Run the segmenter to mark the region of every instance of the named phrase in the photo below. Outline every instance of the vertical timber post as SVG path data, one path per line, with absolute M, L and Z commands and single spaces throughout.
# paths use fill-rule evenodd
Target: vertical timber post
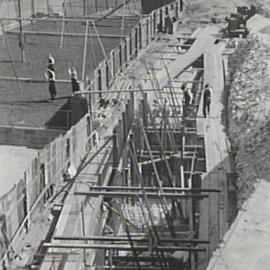
M 117 139 L 117 130 L 118 129 L 114 128 L 113 133 L 113 169 L 117 169 L 118 155 Z
M 36 17 L 35 16 L 35 0 L 31 0 L 31 8 L 32 18 Z
M 84 209 L 84 202 L 81 202 L 81 211 L 82 227 L 82 235 L 85 236 L 86 236 L 85 225 Z M 83 252 L 83 256 L 84 268 L 86 267 L 86 251 L 84 248 Z M 87 241 L 86 242 L 87 244 Z
M 21 49 L 21 61 L 24 62 L 25 62 L 25 55 L 24 48 L 23 33 L 22 24 L 22 20 L 19 20 L 19 29 L 20 33 L 19 40 L 19 46 Z M 21 6 L 21 0 L 19 0 L 17 1 L 18 5 L 18 15 L 20 19 L 22 17 Z
M 143 107 L 142 110 L 143 108 L 142 112 L 143 110 L 143 124 L 146 128 L 148 125 L 148 118 L 147 103 L 147 93 L 143 93 L 143 99 L 142 103 Z
M 61 30 L 60 46 L 60 49 L 64 48 L 63 47 L 64 31 L 65 24 L 66 10 L 66 0 L 64 0 L 62 4 L 63 12 L 63 18 Z
M 83 14 L 85 17 L 86 13 L 86 0 L 83 0 Z
M 47 16 L 50 16 L 50 11 L 49 4 L 49 0 L 47 0 Z
M 86 24 L 85 34 L 84 47 L 83 59 L 82 74 L 82 82 L 84 85 L 85 79 L 85 72 L 86 58 L 87 50 L 88 34 L 89 22 L 87 19 Z
M 98 12 L 98 9 L 97 0 L 95 0 L 95 11 Z
M 130 167 L 131 169 L 130 168 L 131 180 L 131 186 L 137 186 L 138 184 L 138 180 L 136 176 L 135 170 L 135 166 L 136 166 L 133 159 L 132 158 L 133 153 L 131 151 L 135 150 L 136 149 L 131 149 L 129 148 Z M 130 142 L 130 146 L 134 146 L 135 145 L 134 142 L 134 135 L 132 134 L 131 133 L 129 138 Z

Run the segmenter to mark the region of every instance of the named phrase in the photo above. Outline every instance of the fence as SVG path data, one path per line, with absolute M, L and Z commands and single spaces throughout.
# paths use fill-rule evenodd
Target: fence
M 107 57 L 99 65 L 95 71 L 93 79 L 88 81 L 86 85 L 88 90 L 106 90 L 111 86 L 115 78 L 120 72 L 124 72 L 128 66 L 130 62 L 136 58 L 141 50 L 147 47 L 150 42 L 156 37 L 158 32 L 166 29 L 165 21 L 165 17 L 169 16 L 172 22 L 173 21 L 178 18 L 183 9 L 183 0 L 178 0 L 174 2 L 152 11 L 148 16 L 142 17 L 136 26 L 131 30 L 130 34 L 122 39 L 118 47 L 112 50 Z M 102 97 L 102 94 L 91 94 L 91 105 L 94 105 L 99 98 Z
M 20 9 L 21 17 L 26 18 L 46 16 L 53 16 L 57 15 L 61 16 L 64 14 L 69 17 L 75 17 L 82 16 L 104 11 L 109 9 L 113 9 L 117 7 L 124 2 L 121 0 L 20 0 Z M 11 17 L 16 17 L 19 15 L 18 2 L 19 1 L 2 0 L 0 2 L 0 17 L 4 18 Z M 132 0 L 131 3 L 122 8 L 122 12 L 127 13 L 134 11 L 134 7 L 139 8 L 140 6 L 138 3 L 142 0 Z

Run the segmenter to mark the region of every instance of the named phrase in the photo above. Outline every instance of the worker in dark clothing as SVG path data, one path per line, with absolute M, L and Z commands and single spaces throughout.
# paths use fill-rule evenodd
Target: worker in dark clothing
M 181 87 L 182 91 L 183 89 L 184 104 L 187 106 L 189 106 L 191 101 L 191 97 L 189 92 L 187 88 L 186 89 L 186 84 L 183 84 Z
M 104 98 L 100 98 L 99 103 L 98 101 L 100 110 L 101 108 L 106 109 L 110 102 L 109 100 L 105 100 Z
M 98 104 L 99 102 L 99 109 L 100 109 L 105 106 L 106 100 L 104 98 L 100 98 Z
M 174 33 L 173 32 L 172 27 L 173 29 L 173 24 L 169 15 L 168 13 L 165 18 L 165 33 L 170 34 Z
M 73 95 L 74 93 L 80 91 L 80 86 L 77 80 L 77 72 L 74 66 L 73 68 L 72 66 L 71 70 L 69 67 L 68 71 L 70 76 L 71 76 L 71 81 L 72 91 Z
M 256 6 L 252 4 L 248 12 L 248 16 L 247 19 L 248 19 L 253 16 L 258 12 Z
M 2 262 L 2 269 L 4 270 L 8 270 L 8 269 L 4 260 Z
M 54 63 L 55 65 L 55 60 L 50 53 L 48 56 L 48 65 L 46 70 L 45 77 L 47 78 L 49 85 L 49 94 L 50 92 L 51 101 L 53 101 L 54 100 L 57 93 L 56 91 L 55 80 L 56 75 L 55 74 L 55 70 Z
M 210 107 L 212 94 L 212 90 L 210 86 L 208 85 L 210 84 L 206 84 L 203 91 L 203 113 L 204 117 L 209 116 L 210 112 Z
M 55 83 L 55 72 L 49 68 L 49 64 L 46 72 L 45 75 L 48 81 L 49 85 L 49 91 L 51 99 L 52 102 L 54 100 L 57 93 Z
M 183 92 L 183 100 L 182 104 L 183 108 L 183 117 L 186 117 L 189 113 L 189 106 L 191 103 L 191 96 L 189 91 L 186 87 L 186 83 L 182 84 L 181 88 Z

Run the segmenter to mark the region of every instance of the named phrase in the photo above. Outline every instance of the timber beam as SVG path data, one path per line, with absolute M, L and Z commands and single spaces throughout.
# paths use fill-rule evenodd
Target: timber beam
M 154 191 L 158 192 L 160 189 L 157 187 L 137 187 L 119 186 L 91 186 L 90 189 L 93 190 L 115 190 L 134 191 L 143 191 L 141 190 L 150 191 Z M 161 189 L 165 192 L 173 191 L 184 192 L 207 192 L 211 193 L 212 192 L 216 193 L 221 191 L 217 189 L 207 189 L 191 188 L 191 189 L 176 187 L 164 187 Z
M 207 193 L 203 195 L 201 194 L 186 194 L 178 193 L 170 192 L 172 193 L 160 192 L 133 192 L 113 191 L 87 191 L 85 192 L 74 192 L 74 195 L 83 196 L 90 196 L 95 197 L 102 196 L 111 198 L 113 197 L 118 198 L 122 197 L 123 198 L 128 197 L 126 198 L 133 197 L 142 197 L 146 196 L 151 198 L 161 198 L 159 197 L 174 199 L 203 199 L 208 197 Z
M 203 146 L 201 145 L 185 145 L 185 149 L 192 149 L 190 148 L 195 149 L 203 149 Z M 164 149 L 164 154 L 167 155 L 172 155 L 176 154 L 175 151 L 165 150 Z M 138 156 L 140 154 L 145 155 L 143 154 L 148 154 L 148 151 L 146 150 L 141 150 L 143 151 L 138 150 L 137 152 Z M 152 150 L 153 155 L 160 155 L 160 151 L 154 150 Z M 194 154 L 192 153 L 197 151 L 194 150 L 189 150 L 191 151 L 186 151 L 187 155 L 189 153 Z M 157 144 L 156 146 L 158 146 Z
M 150 89 L 142 89 L 144 90 L 138 89 L 129 89 L 111 90 L 92 90 L 78 91 L 73 94 L 77 94 L 75 95 L 83 94 L 92 95 L 92 94 L 109 93 L 118 93 L 131 92 L 129 93 L 136 92 L 163 92 L 164 90 L 165 89 L 161 89 L 153 88 L 154 89 L 148 88 Z
M 23 31 L 23 35 L 31 35 L 44 36 L 42 35 L 49 36 L 60 36 L 77 37 L 85 37 L 85 33 L 62 33 L 58 32 L 42 31 L 35 31 L 31 30 L 33 31 Z M 126 37 L 122 35 L 110 34 L 87 34 L 87 36 L 91 37 L 110 38 L 117 38 Z M 13 30 L 11 31 L 5 31 L 6 34 L 13 35 L 19 35 L 21 34 L 20 31 Z
M 149 251 L 149 245 L 140 245 L 131 247 L 131 245 L 115 244 L 86 244 L 66 243 L 68 244 L 51 243 L 46 242 L 42 245 L 47 248 L 71 249 L 86 249 L 109 250 L 130 251 L 134 251 L 132 250 L 144 252 L 145 251 Z M 155 252 L 171 252 L 178 251 L 197 252 L 205 252 L 206 248 L 195 247 L 171 246 L 164 246 L 158 245 L 152 247 L 152 251 Z
M 185 129 L 185 134 L 190 135 L 192 135 L 197 136 L 197 132 L 194 130 Z M 184 132 L 180 129 L 167 129 L 167 131 L 171 131 L 173 133 L 181 134 Z M 146 132 L 153 133 L 157 132 L 153 129 L 155 128 L 150 127 L 147 127 L 146 129 L 145 127 Z
M 166 257 L 164 256 L 163 258 L 150 256 L 142 255 L 144 256 L 139 256 L 136 258 L 141 262 L 158 261 L 158 262 L 162 261 L 161 262 L 165 261 L 172 262 L 176 260 L 178 260 L 172 257 Z M 135 258 L 131 256 L 112 256 L 112 259 L 116 261 L 118 260 L 120 261 L 133 262 L 137 259 Z M 179 267 L 176 269 L 179 270 Z M 171 267 L 170 268 L 171 270 Z
M 150 265 L 144 266 L 140 266 L 140 268 L 137 267 L 139 266 L 131 266 L 127 265 L 121 266 L 114 265 L 112 266 L 94 266 L 94 269 L 97 270 L 113 270 L 139 270 L 137 269 L 144 270 L 162 270 L 162 267 L 160 266 L 148 266 Z M 170 270 L 179 270 L 179 267 L 172 267 L 170 265 Z M 164 267 L 163 268 L 164 270 Z
M 4 80 L 5 81 L 20 81 L 32 83 L 48 83 L 48 80 L 43 79 L 39 79 L 19 77 L 18 78 L 14 77 L 4 76 L 0 76 L 0 81 Z M 56 79 L 55 82 L 58 83 L 69 83 L 70 85 L 71 81 L 70 80 L 60 79 Z M 80 82 L 79 80 L 78 82 Z
M 199 80 L 177 80 L 175 79 L 171 82 L 176 83 L 203 83 L 203 81 Z
M 69 236 L 56 236 L 52 239 L 56 240 L 73 241 L 91 241 L 110 242 L 128 242 L 130 239 L 128 237 L 120 236 Z M 159 238 L 157 243 L 174 243 L 195 244 L 209 244 L 208 240 L 193 239 L 189 239 L 163 238 Z M 149 237 L 144 238 L 140 237 L 131 237 L 132 242 L 148 242 L 152 239 L 147 238 Z

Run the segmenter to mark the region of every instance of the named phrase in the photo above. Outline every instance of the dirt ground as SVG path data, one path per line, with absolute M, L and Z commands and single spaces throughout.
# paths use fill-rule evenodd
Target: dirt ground
M 53 55 L 55 59 L 55 63 L 56 79 L 69 80 L 68 67 L 75 66 L 78 74 L 78 78 L 81 80 L 84 45 L 84 37 L 69 37 L 65 36 L 63 40 L 63 48 L 60 50 L 60 36 L 31 35 L 27 36 L 24 44 L 25 54 L 25 62 L 21 62 L 21 50 L 18 45 L 18 35 L 7 34 L 6 36 L 0 36 L 0 77 L 15 77 L 30 78 L 45 81 L 40 83 L 30 82 L 20 82 L 20 89 L 16 80 L 12 81 L 0 80 L 0 113 L 1 111 L 0 125 L 10 125 L 36 127 L 43 126 L 54 114 L 57 111 L 66 104 L 68 98 L 72 93 L 71 87 L 70 83 L 56 83 L 57 93 L 57 98 L 52 104 L 48 100 L 49 98 L 48 85 L 44 76 L 47 65 L 47 58 L 49 53 Z M 122 23 L 121 17 L 117 19 L 106 19 L 98 24 L 97 28 L 98 34 L 111 34 L 124 35 L 128 33 L 138 21 L 136 19 L 130 20 L 124 20 L 124 27 L 122 31 L 121 27 Z M 90 37 L 88 41 L 86 68 L 86 75 L 92 78 L 94 70 L 97 66 L 104 58 L 100 43 L 96 37 Z M 61 32 L 62 24 L 53 22 L 35 22 L 32 26 L 31 24 L 23 26 L 25 31 L 33 30 L 38 32 L 43 31 Z M 112 38 L 102 37 L 101 39 L 104 49 L 107 54 L 120 43 L 120 38 Z M 65 33 L 85 33 L 85 25 L 72 22 L 65 25 Z M 93 27 L 89 27 L 89 33 L 95 33 Z
M 71 64 L 75 65 L 78 73 L 78 77 L 81 78 L 84 43 L 84 36 L 78 37 L 70 37 L 64 36 L 62 50 L 60 47 L 60 38 L 62 23 L 48 22 L 43 22 L 39 21 L 31 25 L 24 26 L 25 31 L 49 32 L 58 33 L 60 36 L 33 35 L 27 35 L 24 44 L 26 63 L 21 63 L 21 51 L 18 45 L 18 36 L 9 34 L 5 36 L 9 45 L 11 54 L 19 77 L 30 77 L 36 79 L 44 79 L 44 72 L 46 68 L 48 54 L 51 53 L 54 57 L 56 62 L 55 66 L 57 79 L 69 79 L 67 69 Z M 98 63 L 102 61 L 104 57 L 98 38 L 94 37 L 89 37 L 87 52 L 86 75 L 93 75 L 93 71 Z M 121 19 L 117 20 L 111 20 L 107 19 L 98 25 L 97 30 L 100 35 L 105 34 L 110 34 L 123 35 L 128 34 L 130 30 L 137 22 L 136 20 L 126 20 L 124 23 L 124 28 L 122 32 L 121 28 Z M 1 37 L 1 44 L 0 59 L 2 63 L 0 67 L 0 72 L 1 76 L 9 76 L 14 73 L 11 63 L 10 57 L 5 40 Z M 100 37 L 106 53 L 108 53 L 120 43 L 120 38 L 109 38 Z M 64 26 L 65 33 L 85 33 L 85 25 L 73 22 Z M 89 33 L 95 33 L 93 26 L 89 28 Z

